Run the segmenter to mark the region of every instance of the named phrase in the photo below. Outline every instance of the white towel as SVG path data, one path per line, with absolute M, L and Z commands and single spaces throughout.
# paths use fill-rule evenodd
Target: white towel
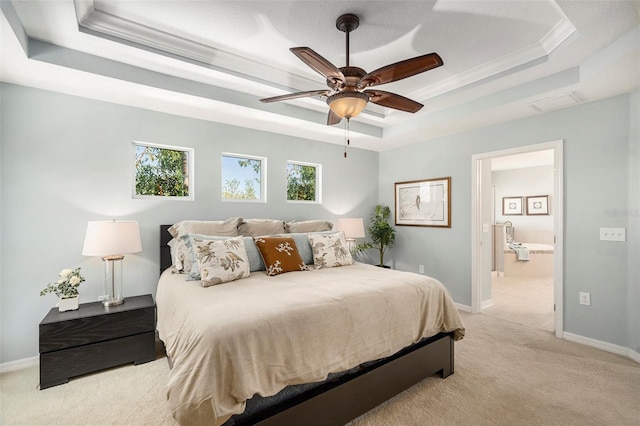
M 529 249 L 524 246 L 520 243 L 511 243 L 510 242 L 509 247 L 514 250 L 516 254 L 517 260 L 522 261 L 529 261 L 530 259 L 530 254 Z

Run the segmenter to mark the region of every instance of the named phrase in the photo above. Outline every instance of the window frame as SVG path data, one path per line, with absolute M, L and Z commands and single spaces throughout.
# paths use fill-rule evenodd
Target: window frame
M 267 157 L 227 152 L 222 152 L 220 155 L 220 175 L 221 179 L 220 184 L 220 192 L 221 190 L 220 198 L 222 202 L 259 203 L 267 203 Z M 224 157 L 229 157 L 236 158 L 240 160 L 258 160 L 261 162 L 260 173 L 260 199 L 232 198 L 226 198 L 223 196 L 224 176 Z
M 138 141 L 132 141 L 133 166 L 132 169 L 132 183 L 131 187 L 132 199 L 142 199 L 192 201 L 195 199 L 195 150 L 194 148 Z M 135 163 L 137 154 L 136 150 L 138 146 L 162 149 L 176 151 L 186 152 L 188 156 L 188 183 L 189 195 L 185 196 L 178 196 L 170 195 L 166 196 L 160 195 L 147 195 L 137 194 L 136 184 L 137 182 L 137 172 Z
M 287 203 L 302 204 L 322 204 L 322 164 L 316 163 L 305 162 L 296 160 L 287 160 L 286 165 L 286 176 L 285 195 Z M 286 194 L 288 186 L 288 171 L 289 165 L 310 166 L 315 168 L 316 172 L 315 200 L 289 200 L 287 194 Z

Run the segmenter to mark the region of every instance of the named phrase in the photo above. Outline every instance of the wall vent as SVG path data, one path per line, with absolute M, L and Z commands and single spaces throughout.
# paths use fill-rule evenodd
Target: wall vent
M 540 112 L 544 112 L 554 110 L 571 106 L 576 105 L 582 102 L 582 101 L 574 92 L 570 92 L 564 94 L 543 99 L 528 103 L 529 106 Z

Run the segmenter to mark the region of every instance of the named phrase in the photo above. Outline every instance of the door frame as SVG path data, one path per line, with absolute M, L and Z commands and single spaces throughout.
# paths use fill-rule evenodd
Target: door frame
M 490 242 L 490 232 L 482 232 L 487 230 L 487 224 L 490 231 L 490 213 L 482 211 L 481 205 L 482 194 L 491 191 L 491 182 L 483 182 L 482 176 L 483 170 L 482 161 L 491 158 L 550 149 L 554 150 L 554 194 L 551 198 L 551 210 L 554 217 L 554 275 L 554 319 L 555 335 L 561 339 L 563 335 L 563 253 L 564 217 L 563 208 L 564 202 L 563 187 L 563 139 L 549 142 L 522 146 L 472 155 L 472 250 L 472 304 L 471 309 L 473 313 L 480 313 L 482 309 L 482 294 L 483 282 L 488 274 L 483 270 L 482 265 L 489 264 L 483 257 L 482 241 Z

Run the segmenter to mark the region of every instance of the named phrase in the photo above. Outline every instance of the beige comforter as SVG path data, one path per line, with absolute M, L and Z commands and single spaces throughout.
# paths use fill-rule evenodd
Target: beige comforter
M 456 340 L 464 336 L 463 322 L 445 287 L 436 280 L 425 276 L 356 263 L 352 266 L 288 273 L 268 278 L 264 272 L 253 272 L 249 278 L 208 288 L 201 287 L 199 281 L 185 281 L 185 277 L 168 270 L 163 273 L 157 291 L 158 332 L 173 363 L 168 382 L 168 399 L 174 418 L 182 424 L 221 424 L 231 416 L 244 410 L 246 400 L 257 394 L 270 397 L 288 385 L 323 381 L 329 373 L 343 371 L 365 362 L 388 356 L 421 339 L 445 331 L 454 331 Z

